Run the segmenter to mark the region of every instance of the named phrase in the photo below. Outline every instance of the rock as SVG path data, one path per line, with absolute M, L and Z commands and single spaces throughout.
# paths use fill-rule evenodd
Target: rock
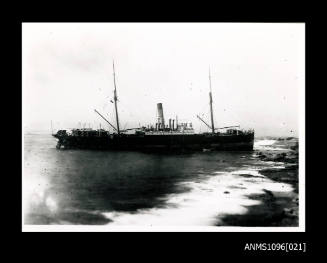
M 295 212 L 293 208 L 285 208 L 283 209 L 283 213 L 285 216 L 292 217 L 296 217 L 297 215 L 296 216 Z
M 290 146 L 290 149 L 294 151 L 298 150 L 298 146 Z

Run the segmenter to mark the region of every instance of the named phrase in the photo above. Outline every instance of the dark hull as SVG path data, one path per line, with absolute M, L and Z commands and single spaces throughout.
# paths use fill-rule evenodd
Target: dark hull
M 205 149 L 216 150 L 253 150 L 254 133 L 250 133 L 246 134 L 233 135 L 209 134 L 189 134 L 171 135 L 167 134 L 163 135 L 128 135 L 124 134 L 120 135 L 102 136 L 62 136 L 54 135 L 58 140 L 57 149 L 64 145 L 64 148 L 92 149 L 107 150 L 145 150 L 143 151 L 151 150 L 169 150 L 167 151 L 176 150 L 201 150 Z

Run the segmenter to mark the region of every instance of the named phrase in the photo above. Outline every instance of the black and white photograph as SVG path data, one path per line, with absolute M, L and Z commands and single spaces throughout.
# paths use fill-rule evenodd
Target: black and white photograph
M 305 232 L 305 23 L 286 22 L 272 23 L 226 22 L 198 23 L 194 22 L 172 23 L 129 22 L 87 23 L 68 23 L 22 22 L 22 231 L 27 232 L 61 231 L 122 232 Z

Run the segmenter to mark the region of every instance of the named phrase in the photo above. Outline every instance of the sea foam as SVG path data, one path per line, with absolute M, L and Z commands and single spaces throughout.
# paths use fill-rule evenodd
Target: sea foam
M 114 220 L 108 225 L 126 225 L 153 226 L 176 226 L 180 225 L 187 226 L 203 226 L 218 225 L 221 216 L 235 214 L 245 214 L 249 210 L 245 207 L 262 204 L 260 200 L 255 200 L 250 198 L 251 195 L 264 194 L 265 190 L 283 192 L 288 192 L 293 190 L 292 186 L 288 184 L 275 182 L 262 175 L 256 170 L 251 169 L 249 170 L 239 170 L 231 172 L 223 172 L 218 171 L 208 176 L 199 182 L 183 182 L 182 184 L 191 190 L 180 194 L 170 194 L 165 197 L 165 207 L 148 209 L 139 209 L 136 213 L 118 212 L 109 212 L 104 214 L 108 219 Z M 245 174 L 249 175 L 249 177 L 241 176 Z

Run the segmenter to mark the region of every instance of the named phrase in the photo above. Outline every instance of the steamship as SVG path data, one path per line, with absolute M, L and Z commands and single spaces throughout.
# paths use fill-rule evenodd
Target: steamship
M 253 150 L 254 134 L 254 130 L 243 130 L 238 126 L 232 126 L 215 128 L 213 115 L 211 81 L 210 70 L 209 73 L 209 81 L 210 87 L 209 98 L 211 118 L 211 126 L 199 116 L 196 117 L 209 128 L 212 132 L 199 133 L 195 133 L 191 123 L 178 123 L 178 119 L 169 119 L 168 124 L 165 122 L 162 102 L 157 104 L 157 120 L 155 125 L 151 125 L 135 128 L 120 130 L 117 100 L 118 100 L 117 93 L 115 75 L 115 67 L 113 62 L 114 96 L 114 101 L 116 125 L 111 124 L 99 111 L 94 111 L 113 128 L 114 132 L 110 132 L 104 129 L 81 129 L 60 130 L 52 136 L 58 139 L 56 149 L 65 148 L 115 150 L 138 150 L 143 151 L 166 150 L 170 151 L 179 150 L 235 150 L 248 151 Z

